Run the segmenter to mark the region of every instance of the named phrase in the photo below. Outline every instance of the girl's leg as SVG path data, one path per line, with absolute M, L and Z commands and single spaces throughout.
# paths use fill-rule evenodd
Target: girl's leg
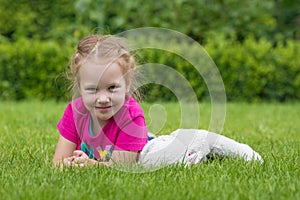
M 214 155 L 225 156 L 229 156 L 235 158 L 239 156 L 243 157 L 246 161 L 254 160 L 258 160 L 262 162 L 263 162 L 263 160 L 260 155 L 256 152 L 249 146 L 248 145 L 239 143 L 225 136 L 210 132 L 208 132 L 207 138 L 207 142 L 210 148 L 211 152 L 210 154 Z

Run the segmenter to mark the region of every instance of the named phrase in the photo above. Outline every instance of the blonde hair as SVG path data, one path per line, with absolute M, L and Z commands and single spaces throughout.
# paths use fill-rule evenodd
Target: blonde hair
M 82 63 L 88 59 L 96 59 L 102 63 L 108 63 L 114 61 L 121 67 L 122 72 L 125 76 L 126 84 L 131 84 L 130 91 L 132 97 L 139 101 L 141 100 L 141 95 L 137 87 L 137 78 L 136 63 L 134 58 L 125 46 L 124 39 L 116 36 L 108 35 L 103 36 L 101 35 L 91 35 L 82 39 L 79 43 L 76 50 L 71 59 L 70 65 L 69 65 L 71 73 L 69 77 L 72 83 L 72 89 L 78 90 L 79 86 L 78 82 L 78 73 Z

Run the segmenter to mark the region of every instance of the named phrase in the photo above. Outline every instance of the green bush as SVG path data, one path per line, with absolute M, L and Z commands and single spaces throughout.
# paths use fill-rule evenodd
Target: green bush
M 249 101 L 251 102 L 264 100 L 273 101 L 279 101 L 300 100 L 300 41 L 287 40 L 285 44 L 279 43 L 275 46 L 263 38 L 258 41 L 250 36 L 245 39 L 243 43 L 238 42 L 234 39 L 226 39 L 222 37 L 216 37 L 206 40 L 205 48 L 217 66 L 222 76 L 224 83 L 228 100 L 237 101 Z M 54 41 L 45 41 L 20 39 L 13 43 L 5 42 L 0 44 L 0 99 L 17 100 L 32 98 L 36 98 L 41 100 L 50 98 L 65 100 L 71 98 L 67 90 L 68 84 L 63 74 L 68 64 L 73 48 L 69 45 L 64 45 Z M 202 78 L 190 62 L 175 54 L 180 46 L 180 51 L 188 52 L 193 57 L 201 59 L 201 57 L 194 47 L 187 44 L 176 45 L 176 41 L 168 41 L 170 52 L 154 49 L 144 49 L 137 52 L 140 63 L 158 63 L 170 66 L 185 77 L 193 88 L 199 100 L 204 100 L 210 98 L 206 85 Z M 176 98 L 169 89 L 162 86 L 152 84 L 144 87 L 145 99 L 149 101 L 160 100 L 175 100 Z M 176 82 L 172 76 L 166 77 L 166 80 Z
M 205 49 L 211 57 L 220 71 L 225 87 L 227 99 L 231 101 L 245 101 L 254 102 L 263 100 L 272 101 L 288 101 L 300 99 L 300 41 L 287 40 L 285 44 L 279 42 L 275 47 L 271 42 L 263 38 L 257 40 L 251 36 L 247 37 L 242 44 L 233 38 L 225 38 L 221 36 L 208 39 L 206 42 Z M 204 81 L 199 75 L 200 75 L 190 63 L 176 55 L 169 52 L 163 52 L 155 50 L 147 50 L 142 54 L 147 62 L 158 62 L 174 68 L 188 79 L 196 94 L 199 100 L 208 99 L 210 96 Z M 174 95 L 164 87 L 160 86 L 156 86 L 152 88 L 148 88 L 146 95 L 146 99 L 150 97 L 150 100 L 162 97 L 162 99 L 175 99 Z M 199 54 L 199 48 L 196 48 L 192 45 L 186 45 L 180 44 L 181 51 L 190 53 L 192 58 L 198 56 L 198 60 L 203 58 Z M 167 49 L 177 48 L 173 41 L 168 40 L 165 45 Z
M 299 93 L 300 87 L 299 83 L 300 69 L 300 42 L 291 40 L 287 40 L 286 44 L 279 43 L 274 48 L 271 43 L 262 38 L 257 41 L 250 36 L 241 44 L 232 40 L 225 40 L 222 38 L 216 38 L 207 42 L 206 49 L 214 60 L 220 71 L 225 84 L 227 96 L 228 100 L 245 100 L 249 101 L 268 100 L 282 101 L 300 99 Z
M 64 70 L 68 63 L 70 49 L 53 41 L 42 42 L 35 40 L 21 39 L 14 43 L 4 43 L 0 45 L 0 81 L 1 99 L 13 100 L 19 100 L 27 98 L 36 98 L 41 100 L 45 99 L 54 98 L 59 99 L 65 96 L 65 78 L 62 77 Z

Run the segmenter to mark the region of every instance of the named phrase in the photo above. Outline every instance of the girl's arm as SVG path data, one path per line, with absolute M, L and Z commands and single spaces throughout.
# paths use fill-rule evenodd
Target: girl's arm
M 138 153 L 137 151 L 120 151 L 117 150 L 113 151 L 111 158 L 109 162 L 109 163 L 124 164 L 132 164 L 136 163 L 137 159 Z
M 63 137 L 61 135 L 58 141 L 53 159 L 53 163 L 55 166 L 59 164 L 61 164 L 65 166 L 82 166 L 87 164 L 90 165 L 99 164 L 103 164 L 107 166 L 109 166 L 113 164 L 124 164 L 126 165 L 135 163 L 137 159 L 138 153 L 137 151 L 123 151 L 117 150 L 113 151 L 111 158 L 108 162 L 99 162 L 95 160 L 89 158 L 85 153 L 80 150 L 76 150 L 77 145 L 75 143 L 71 142 Z
M 80 167 L 88 165 L 90 166 L 95 165 L 101 165 L 110 166 L 114 164 L 127 165 L 133 164 L 136 163 L 138 152 L 136 151 L 113 151 L 113 153 L 110 160 L 106 162 L 99 162 L 93 159 L 90 159 L 83 151 L 79 150 L 75 150 L 72 154 L 73 155 L 68 157 L 63 160 L 63 165 L 66 166 L 75 166 Z
M 60 137 L 57 144 L 55 152 L 53 159 L 53 163 L 54 165 L 63 164 L 64 159 L 69 157 L 73 156 L 73 152 L 76 150 L 76 146 L 77 146 L 75 143 L 71 142 L 63 137 L 64 136 L 60 136 Z

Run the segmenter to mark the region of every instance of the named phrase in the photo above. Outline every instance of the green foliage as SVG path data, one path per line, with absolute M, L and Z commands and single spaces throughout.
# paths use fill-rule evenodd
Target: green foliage
M 68 55 L 70 55 L 70 49 L 64 47 L 53 41 L 43 42 L 36 40 L 31 40 L 21 39 L 14 43 L 4 43 L 0 45 L 0 81 L 1 99 L 13 99 L 18 100 L 26 98 L 36 98 L 40 99 L 55 98 L 60 99 L 64 94 L 66 86 L 65 80 L 62 76 L 65 69 L 68 63 Z
M 262 100 L 280 101 L 295 100 L 300 99 L 300 55 L 300 43 L 288 39 L 285 44 L 279 43 L 274 48 L 271 43 L 265 39 L 256 40 L 251 36 L 246 38 L 243 43 L 221 37 L 215 37 L 206 41 L 205 49 L 216 64 L 220 72 L 224 82 L 228 100 L 244 100 L 252 102 Z M 65 45 L 61 45 L 56 42 L 52 41 L 45 42 L 37 40 L 29 40 L 23 39 L 13 43 L 4 43 L 0 44 L 0 81 L 1 99 L 19 99 L 32 98 L 45 99 L 49 98 L 64 99 L 69 96 L 67 91 L 68 83 L 63 74 L 66 69 L 72 53 L 72 47 Z M 168 48 L 170 52 L 154 49 L 144 49 L 136 52 L 140 64 L 149 63 L 159 63 L 173 68 L 178 73 L 188 80 L 199 100 L 210 99 L 206 84 L 200 74 L 192 64 L 178 55 L 174 54 L 180 46 L 180 51 L 188 52 L 190 56 L 200 59 L 198 49 L 186 44 L 180 44 L 175 42 L 167 41 L 171 44 Z M 149 101 L 162 100 L 176 100 L 176 97 L 167 87 L 151 84 L 143 88 L 145 96 L 145 100 Z M 164 78 L 169 82 L 177 82 L 172 75 L 166 75 Z
M 52 39 L 56 40 L 60 40 L 66 42 L 73 39 L 76 35 L 74 29 L 78 27 L 72 22 L 75 22 L 75 13 L 72 1 L 64 0 L 54 0 L 45 2 L 44 0 L 36 0 L 32 1 L 22 0 L 9 1 L 5 0 L 0 0 L 0 31 L 1 35 L 10 40 L 15 41 L 19 39 L 20 37 L 31 38 L 46 40 Z
M 142 27 L 160 27 L 172 29 L 186 34 L 200 42 L 211 35 L 220 34 L 237 37 L 241 42 L 249 33 L 254 34 L 256 38 L 265 37 L 272 41 L 294 37 L 294 34 L 299 33 L 299 28 L 296 20 L 299 14 L 300 4 L 296 1 L 289 1 L 292 3 L 287 3 L 284 1 L 277 1 L 269 0 L 265 1 L 255 0 L 248 0 L 238 1 L 234 0 L 220 1 L 209 1 L 201 0 L 193 1 L 189 0 L 169 1 L 157 1 L 149 3 L 142 0 L 128 1 L 114 1 L 113 3 L 109 0 L 77 0 L 75 6 L 76 14 L 81 24 L 85 24 L 91 27 L 99 27 L 116 34 L 125 30 Z
M 36 98 L 40 99 L 53 98 L 59 99 L 66 98 L 66 93 L 65 81 L 59 74 L 63 72 L 68 63 L 68 59 L 71 55 L 72 49 L 83 36 L 95 32 L 116 34 L 131 29 L 149 26 L 173 29 L 189 36 L 198 42 L 203 44 L 217 65 L 222 75 L 225 84 L 228 100 L 241 100 L 256 101 L 261 99 L 282 101 L 300 99 L 299 52 L 299 42 L 300 34 L 299 27 L 300 5 L 298 1 L 269 0 L 265 1 L 255 0 L 238 1 L 234 0 L 220 1 L 191 0 L 145 2 L 141 0 L 132 1 L 88 0 L 71 1 L 65 0 L 42 1 L 17 0 L 13 1 L 0 0 L 0 99 L 13 99 Z M 172 67 L 186 78 L 194 89 L 199 101 L 210 97 L 203 79 L 189 61 L 183 59 L 171 52 L 165 52 L 158 50 L 144 50 L 140 52 L 143 64 L 149 62 L 164 64 Z M 176 98 L 165 86 L 151 85 L 144 88 L 146 99 L 150 101 L 159 99 L 166 100 L 172 100 Z M 197 58 L 197 52 L 187 45 L 184 49 Z M 172 81 L 172 77 L 166 77 L 166 80 Z M 172 48 L 177 49 L 176 44 Z
M 205 49 L 216 64 L 220 72 L 225 85 L 226 93 L 228 100 L 241 101 L 247 101 L 251 102 L 263 100 L 275 101 L 300 100 L 299 94 L 300 58 L 300 43 L 292 40 L 287 40 L 286 44 L 280 43 L 273 47 L 272 43 L 267 40 L 262 38 L 257 40 L 250 36 L 241 43 L 234 39 L 226 39 L 223 37 L 214 37 L 206 41 Z M 152 63 L 160 63 L 172 67 L 189 81 L 195 92 L 199 100 L 210 98 L 206 85 L 200 74 L 193 65 L 182 58 L 169 52 L 165 52 L 156 50 L 146 50 L 142 52 L 146 61 Z M 151 101 L 161 97 L 165 100 L 175 99 L 174 95 L 167 89 L 161 86 L 156 86 L 146 92 L 146 99 Z M 199 49 L 193 47 L 193 46 L 178 44 L 169 46 L 167 49 L 175 50 L 180 45 L 181 51 L 186 51 L 193 57 L 203 58 L 199 56 Z M 172 77 L 166 77 L 166 79 L 172 79 Z M 173 43 L 169 40 L 168 43 Z
M 256 0 L 245 0 L 239 1 L 233 0 L 219 1 L 215 0 L 211 1 L 201 0 L 184 0 L 170 1 L 166 0 L 146 2 L 142 0 L 128 1 L 94 0 L 78 0 L 74 1 L 64 0 L 54 0 L 50 1 L 38 0 L 16 0 L 12 1 L 0 0 L 0 35 L 10 40 L 16 40 L 20 37 L 37 38 L 45 40 L 52 39 L 66 41 L 76 41 L 84 35 L 94 32 L 111 33 L 115 34 L 130 29 L 149 26 L 173 29 L 181 32 L 191 37 L 200 42 L 210 36 L 222 34 L 231 37 L 235 37 L 242 41 L 249 33 L 254 35 L 257 38 L 263 37 L 275 43 L 290 38 L 299 39 L 300 35 L 299 25 L 300 5 L 299 1 L 295 0 L 288 1 L 280 0 L 268 0 L 264 1 Z
M 257 41 L 250 36 L 241 44 L 233 40 L 225 40 L 221 38 L 216 38 L 207 42 L 206 49 L 214 60 L 220 71 L 225 84 L 227 96 L 229 100 L 239 100 L 256 101 L 261 99 L 281 101 L 299 99 L 299 83 L 298 83 L 300 72 L 300 43 L 291 40 L 287 40 L 285 45 L 282 43 L 278 43 L 276 47 L 272 47 L 272 43 L 262 38 Z

